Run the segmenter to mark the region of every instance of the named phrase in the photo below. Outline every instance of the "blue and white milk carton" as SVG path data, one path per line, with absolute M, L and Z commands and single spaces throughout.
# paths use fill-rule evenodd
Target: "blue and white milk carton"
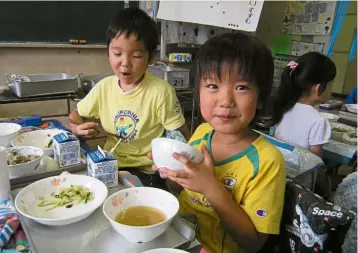
M 53 144 L 54 158 L 59 164 L 60 167 L 64 167 L 73 165 L 80 164 L 81 161 L 80 156 L 80 142 L 75 136 L 65 132 L 63 132 L 54 136 L 53 140 Z
M 87 153 L 87 163 L 88 175 L 96 178 L 103 182 L 108 187 L 113 187 L 118 185 L 118 167 L 116 158 L 111 154 L 104 151 L 98 146 L 98 149 Z

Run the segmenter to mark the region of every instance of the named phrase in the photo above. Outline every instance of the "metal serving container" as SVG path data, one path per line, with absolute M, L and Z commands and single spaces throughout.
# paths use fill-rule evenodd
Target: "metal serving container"
M 162 78 L 165 80 L 176 89 L 188 89 L 190 84 L 190 70 L 188 69 L 175 67 L 163 64 L 159 65 L 153 65 L 148 67 L 148 72 L 149 72 L 154 75 Z
M 65 73 L 55 73 L 51 74 L 43 74 L 21 75 L 11 75 L 7 76 L 7 82 L 9 86 L 11 91 L 17 96 L 21 98 L 28 97 L 62 94 L 75 93 L 80 85 L 80 80 L 79 75 L 72 75 Z

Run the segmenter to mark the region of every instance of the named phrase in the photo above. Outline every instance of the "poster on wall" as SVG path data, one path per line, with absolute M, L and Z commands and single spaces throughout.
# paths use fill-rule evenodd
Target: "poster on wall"
M 296 1 L 286 1 L 285 11 L 284 16 L 282 28 L 282 32 L 285 34 L 306 35 L 329 35 L 331 31 L 336 7 L 336 1 Z
M 309 43 L 298 41 L 292 41 L 291 55 L 300 56 L 306 53 L 311 52 L 316 52 L 323 53 L 324 45 L 324 43 Z
M 201 24 L 226 28 L 244 31 L 253 32 L 256 30 L 263 5 L 263 0 L 232 1 L 228 0 L 220 0 L 216 1 L 160 1 L 157 19 Z
M 139 8 L 146 12 L 152 19 L 156 21 L 157 12 L 158 8 L 159 1 L 147 0 L 140 0 L 139 3 Z

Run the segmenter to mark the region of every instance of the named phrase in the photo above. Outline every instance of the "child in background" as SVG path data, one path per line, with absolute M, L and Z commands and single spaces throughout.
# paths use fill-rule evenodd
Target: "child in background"
M 86 97 L 77 104 L 77 108 L 69 115 L 70 121 L 80 123 L 80 125 L 70 123 L 73 133 L 78 136 L 85 137 L 92 137 L 96 135 L 99 125 L 92 119 L 99 119 L 104 130 L 109 133 L 115 134 L 123 140 L 116 149 L 114 154 L 118 160 L 119 168 L 139 168 L 143 171 L 153 173 L 151 169 L 152 162 L 146 155 L 151 149 L 151 139 L 163 136 L 164 131 L 178 129 L 185 137 L 189 138 L 190 134 L 185 122 L 175 91 L 167 82 L 146 72 L 149 63 L 154 57 L 158 43 L 158 34 L 155 22 L 142 10 L 134 8 L 129 8 L 121 11 L 114 18 L 107 29 L 107 42 L 109 61 L 115 75 L 103 79 L 94 87 Z M 104 148 L 109 151 L 119 139 L 109 136 Z
M 175 171 L 164 168 L 159 169 L 161 177 L 167 178 L 183 187 L 179 197 L 180 205 L 180 213 L 184 215 L 195 215 L 200 229 L 198 238 L 204 248 L 201 252 L 256 252 L 262 248 L 270 234 L 278 234 L 280 229 L 280 223 L 283 205 L 285 182 L 285 166 L 283 156 L 276 148 L 250 128 L 258 109 L 262 108 L 272 87 L 273 73 L 274 69 L 272 56 L 268 48 L 257 39 L 242 33 L 219 35 L 209 40 L 201 47 L 196 60 L 196 73 L 199 84 L 201 113 L 206 122 L 198 127 L 189 142 L 193 146 L 203 152 L 205 158 L 201 164 L 193 164 L 186 158 L 178 154 L 172 156 L 186 165 L 185 171 Z
M 328 143 L 331 135 L 331 128 L 327 119 L 321 116 L 314 106 L 325 102 L 330 98 L 332 87 L 332 82 L 336 75 L 336 69 L 335 65 L 331 59 L 319 53 L 311 52 L 300 56 L 297 62 L 290 62 L 283 72 L 281 78 L 281 82 L 273 103 L 273 111 L 272 124 L 277 124 L 274 132 L 274 136 L 283 141 L 299 147 L 307 149 L 321 157 L 323 143 Z

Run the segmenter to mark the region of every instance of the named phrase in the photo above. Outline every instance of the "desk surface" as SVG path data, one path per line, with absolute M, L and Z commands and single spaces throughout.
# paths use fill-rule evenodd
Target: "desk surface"
M 38 101 L 53 100 L 72 99 L 76 98 L 79 96 L 75 94 L 67 94 L 51 95 L 32 97 L 20 98 L 15 95 L 10 91 L 6 91 L 5 93 L 0 95 L 0 104 L 22 103 L 25 102 L 34 102 Z

